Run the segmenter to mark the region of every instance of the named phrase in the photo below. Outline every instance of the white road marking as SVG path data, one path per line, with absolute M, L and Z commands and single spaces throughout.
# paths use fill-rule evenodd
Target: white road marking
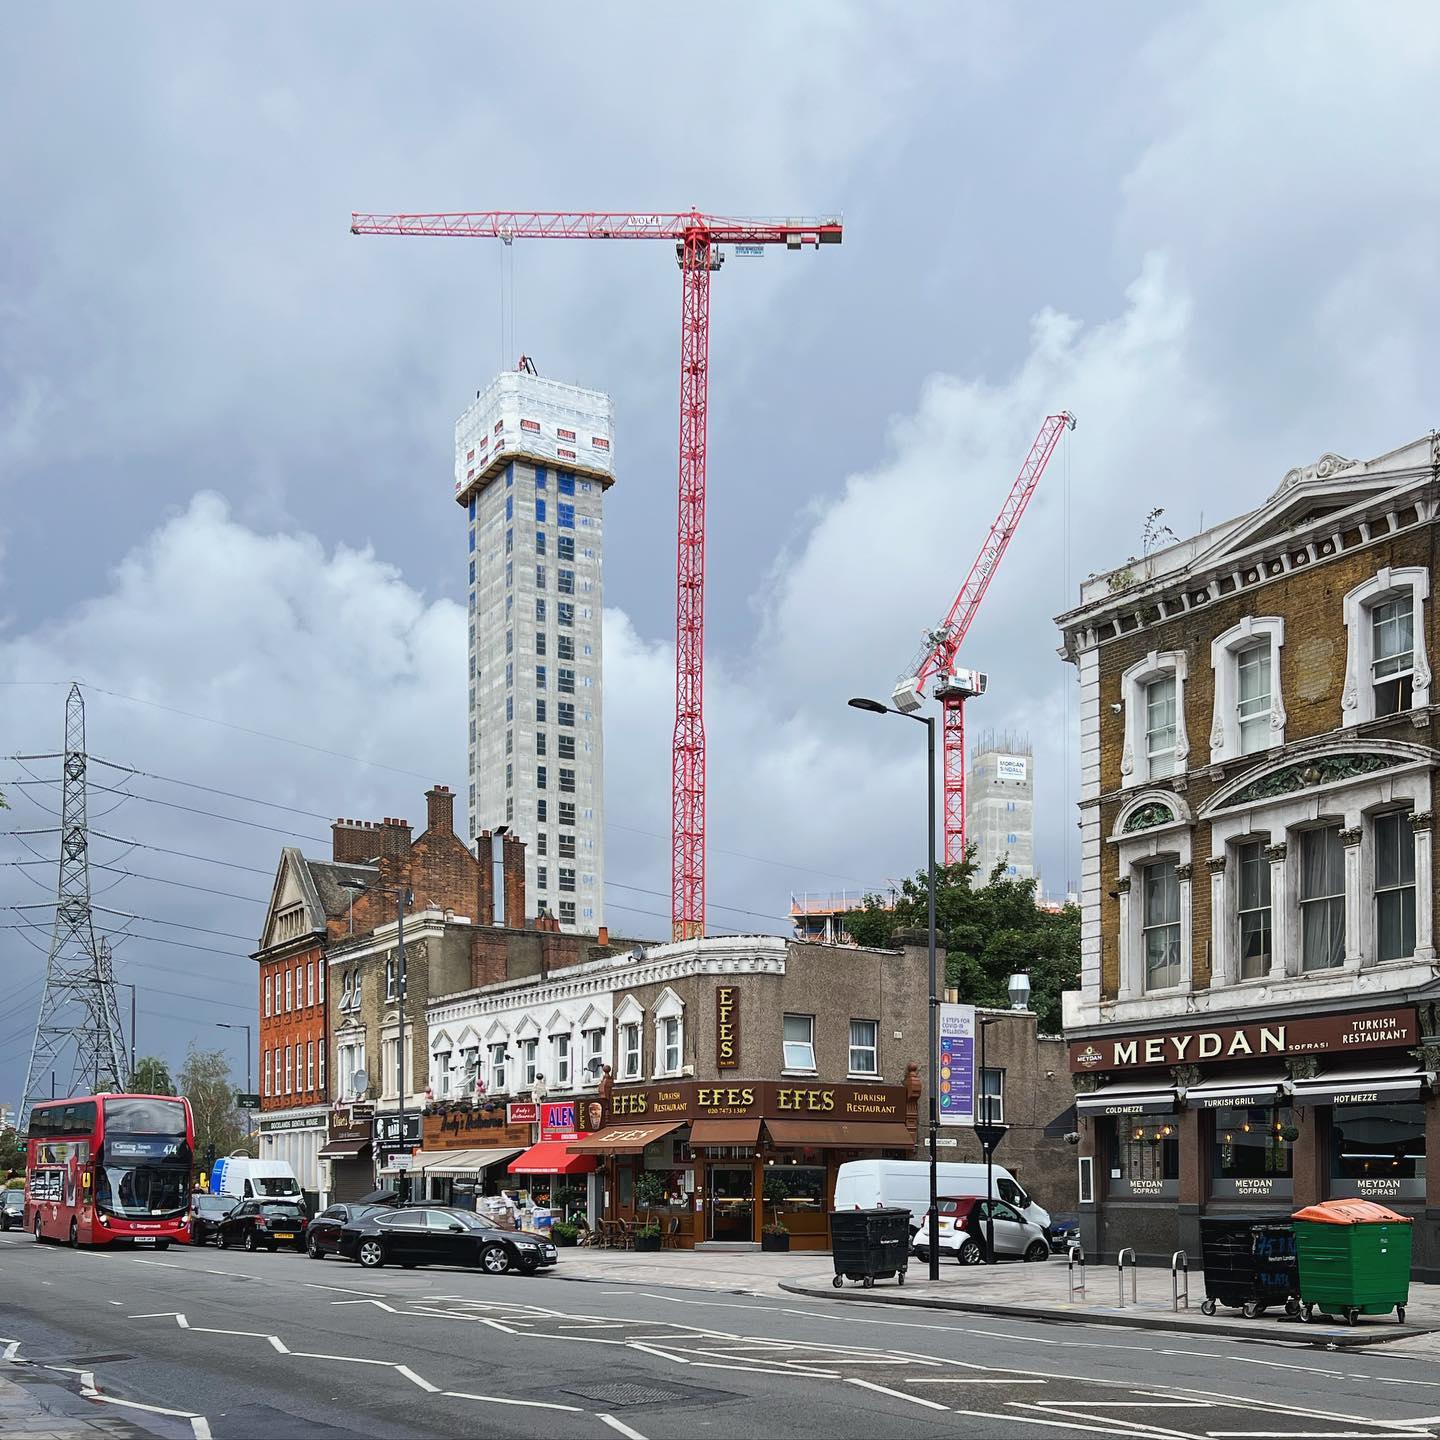
M 390 1313 L 399 1313 L 390 1305 L 379 1299 L 356 1299 L 330 1302 L 333 1306 L 367 1304 Z
M 106 1302 L 114 1306 L 120 1306 L 122 1302 L 115 1300 L 110 1300 Z
M 989 1420 L 1009 1420 L 1028 1425 L 1036 1425 L 1117 1436 L 1133 1437 L 1136 1433 L 1132 1430 L 1115 1428 L 1097 1424 L 1087 1424 L 1076 1421 L 1049 1420 L 1029 1415 L 1022 1416 L 998 1412 L 987 1412 L 956 1408 L 952 1413 Z M 1186 1439 L 1193 1440 L 1193 1436 Z
M 682 1365 L 687 1365 L 691 1362 L 679 1356 L 640 1341 L 631 1340 L 626 1347 L 666 1360 Z
M 371 1297 L 380 1297 L 384 1292 L 373 1292 L 355 1289 L 350 1287 L 327 1285 L 316 1282 L 301 1282 L 304 1288 L 315 1288 L 342 1293 Z M 213 1272 L 217 1273 L 229 1273 L 227 1272 Z
M 131 1315 L 127 1317 L 132 1319 L 149 1318 L 176 1318 L 180 1321 L 182 1328 L 188 1328 L 183 1312 L 146 1312 L 146 1313 Z
M 937 1384 L 960 1385 L 984 1384 L 1023 1385 L 1044 1385 L 1050 1382 L 1043 1379 L 1013 1378 L 1009 1376 L 986 1377 L 974 1376 L 951 1376 L 939 1376 L 906 1377 L 905 1384 Z
M 134 1257 L 131 1257 L 131 1263 L 135 1263 L 166 1268 L 175 1268 L 179 1269 L 188 1268 L 172 1262 L 162 1262 Z
M 1230 1440 L 1379 1440 L 1374 1431 L 1207 1431 L 1207 1436 L 1216 1438 L 1226 1437 Z M 1429 1440 L 1427 1432 L 1386 1431 L 1386 1435 L 1408 1435 L 1413 1433 L 1419 1440 Z
M 404 1376 L 419 1387 L 434 1394 L 439 1391 L 439 1387 L 418 1374 L 405 1365 L 396 1365 L 396 1372 Z
M 875 1392 L 883 1394 L 934 1410 L 948 1411 L 950 1407 L 923 1397 L 908 1394 L 877 1383 L 854 1377 L 848 1377 L 847 1383 Z
M 647 1440 L 642 1434 L 610 1414 L 596 1414 L 598 1419 L 628 1440 Z
M 542 1402 L 484 1395 L 466 1392 L 445 1391 L 441 1393 L 448 1398 L 461 1398 L 481 1402 L 525 1408 L 537 1408 L 574 1413 L 584 1413 L 581 1407 L 551 1402 Z
M 1025 1411 L 1029 1416 L 1037 1412 L 1047 1416 L 1068 1416 L 1088 1421 L 1107 1420 L 1122 1433 L 1137 1436 L 1155 1436 L 1164 1437 L 1168 1440 L 1194 1440 L 1193 1434 L 1159 1426 L 1155 1426 L 1113 1415 L 1093 1415 L 1083 1410 L 1070 1410 L 1067 1402 L 1049 1402 L 1034 1404 L 1027 1402 L 1012 1401 L 1008 1403 L 1011 1408 Z
M 1162 1400 L 1136 1401 L 1071 1401 L 1059 1402 L 1071 1408 L 1116 1409 L 1141 1409 L 1147 1411 L 1157 1409 L 1189 1409 L 1214 1408 L 1211 1402 L 1194 1400 L 1179 1401 L 1168 1399 Z
M 270 1335 L 266 1337 L 271 1345 L 280 1353 L 285 1354 L 289 1354 L 290 1352 L 287 1346 L 275 1335 Z
M 194 1440 L 214 1440 L 207 1418 L 201 1416 L 191 1418 L 191 1427 Z

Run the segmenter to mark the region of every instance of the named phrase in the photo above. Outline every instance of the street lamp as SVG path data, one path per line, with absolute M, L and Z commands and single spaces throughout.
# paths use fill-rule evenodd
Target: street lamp
M 131 991 L 130 1014 L 130 1024 L 129 1087 L 133 1090 L 136 1083 L 137 1056 L 136 1051 L 136 1032 L 137 988 L 134 983 L 128 982 L 112 981 L 117 988 L 127 988 Z
M 247 1023 L 212 1022 L 216 1028 L 223 1028 L 233 1030 L 245 1030 L 246 1086 L 247 1095 L 252 1093 L 251 1042 L 251 1026 Z M 253 1131 L 252 1111 L 246 1106 L 246 1129 L 247 1139 L 251 1138 Z
M 938 1099 L 936 1081 L 938 1046 L 938 993 L 936 915 L 936 873 L 935 726 L 933 718 L 897 710 L 873 699 L 856 696 L 847 703 L 853 708 L 877 715 L 892 714 L 923 724 L 927 730 L 928 973 L 928 1043 L 927 1086 L 929 1093 L 929 1183 L 928 1250 L 929 1279 L 939 1280 L 938 1158 Z

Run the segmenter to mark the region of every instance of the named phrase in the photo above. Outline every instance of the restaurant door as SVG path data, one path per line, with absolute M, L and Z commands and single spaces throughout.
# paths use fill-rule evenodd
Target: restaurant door
M 754 1242 L 754 1166 L 713 1165 L 710 1170 L 707 1238 L 716 1241 Z

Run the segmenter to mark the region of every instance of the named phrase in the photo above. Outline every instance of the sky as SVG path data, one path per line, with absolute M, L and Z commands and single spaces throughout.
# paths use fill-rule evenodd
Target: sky
M 255 1017 L 254 948 L 281 845 L 324 856 L 332 817 L 424 816 L 423 789 L 465 780 L 465 525 L 452 497 L 453 422 L 477 389 L 524 352 L 547 375 L 614 395 L 618 481 L 606 499 L 607 917 L 613 931 L 657 939 L 668 933 L 679 275 L 665 245 L 351 237 L 349 212 L 526 208 L 844 215 L 842 246 L 729 260 L 712 286 L 707 611 L 710 929 L 777 930 L 794 894 L 881 888 L 924 864 L 924 753 L 919 729 L 845 707 L 852 694 L 885 695 L 954 596 L 1046 413 L 1069 408 L 1079 425 L 1057 452 L 961 653 L 991 678 L 969 725 L 1028 734 L 1036 750 L 1038 855 L 1051 894 L 1078 872 L 1076 698 L 1053 623 L 1085 578 L 1135 554 L 1152 507 L 1181 535 L 1261 503 L 1288 469 L 1331 450 L 1364 459 L 1435 428 L 1440 318 L 1440 12 L 1425 4 L 999 6 L 743 2 L 720 8 L 314 4 L 298 7 L 8 7 L 5 15 L 0 177 L 0 755 L 57 751 L 69 682 L 85 686 L 90 753 L 125 770 L 93 766 L 94 883 L 121 980 L 138 986 L 138 1050 L 180 1061 L 191 1042 L 244 1054 L 235 1024 Z M 47 910 L 0 911 L 0 968 L 0 1100 L 20 1091 L 42 982 Z M 0 905 L 43 905 L 54 889 L 55 836 L 0 834 Z M 3 760 L 4 830 L 54 826 L 56 762 Z

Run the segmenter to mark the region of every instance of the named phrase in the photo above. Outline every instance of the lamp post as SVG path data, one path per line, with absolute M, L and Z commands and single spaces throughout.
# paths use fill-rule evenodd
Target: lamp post
M 938 1045 L 938 987 L 936 919 L 936 820 L 935 777 L 936 763 L 935 726 L 933 717 L 905 713 L 872 699 L 858 697 L 848 700 L 851 707 L 873 714 L 893 714 L 923 724 L 927 730 L 927 754 L 928 960 L 928 1035 L 927 1088 L 929 1096 L 928 1141 L 929 1162 L 928 1267 L 930 1280 L 939 1280 L 938 1159 L 938 1098 L 936 1084 Z
M 211 1022 L 218 1028 L 233 1030 L 245 1030 L 246 1093 L 252 1093 L 251 1040 L 251 1026 L 247 1023 Z M 252 1112 L 246 1108 L 246 1128 L 247 1140 L 253 1136 Z
M 136 1081 L 137 1057 L 136 1038 L 137 988 L 134 983 L 114 981 L 116 987 L 127 988 L 131 991 L 130 1006 L 129 1086 L 133 1091 Z

